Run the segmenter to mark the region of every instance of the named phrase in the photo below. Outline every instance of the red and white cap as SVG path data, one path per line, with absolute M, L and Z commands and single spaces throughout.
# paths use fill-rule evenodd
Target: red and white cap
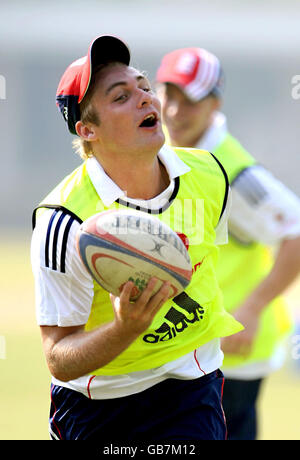
M 204 98 L 209 94 L 212 93 L 219 97 L 222 95 L 224 83 L 223 73 L 221 67 L 219 59 L 214 55 L 208 51 L 202 48 L 192 48 L 185 48 L 176 50 L 165 55 L 162 60 L 156 76 L 156 81 L 160 83 L 171 83 L 177 85 L 191 101 L 197 102 Z
M 80 120 L 80 112 L 79 105 L 87 92 L 91 80 L 92 74 L 97 65 L 106 63 L 112 61 L 117 61 L 129 65 L 130 59 L 130 51 L 126 44 L 119 38 L 111 35 L 102 35 L 93 40 L 89 47 L 87 55 L 78 59 L 69 65 L 62 77 L 57 88 L 56 99 L 56 103 L 68 125 L 69 131 L 73 134 L 77 135 L 75 127 L 76 122 Z

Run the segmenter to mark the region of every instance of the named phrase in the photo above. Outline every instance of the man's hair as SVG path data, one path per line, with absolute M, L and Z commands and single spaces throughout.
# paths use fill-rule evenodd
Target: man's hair
M 101 122 L 97 113 L 92 103 L 92 98 L 95 92 L 96 87 L 98 82 L 101 77 L 101 72 L 104 68 L 118 64 L 120 63 L 115 61 L 111 61 L 104 64 L 100 64 L 93 72 L 89 88 L 80 105 L 80 119 L 84 124 L 88 123 L 92 123 L 99 126 Z M 85 160 L 93 156 L 92 142 L 87 141 L 81 138 L 73 140 L 73 147 L 83 160 Z

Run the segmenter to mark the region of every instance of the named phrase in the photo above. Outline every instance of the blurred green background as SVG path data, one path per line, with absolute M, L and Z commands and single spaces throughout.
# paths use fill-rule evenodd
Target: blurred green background
M 35 322 L 34 289 L 29 259 L 32 209 L 55 184 L 80 163 L 71 148 L 71 139 L 55 105 L 55 92 L 60 77 L 68 64 L 86 53 L 90 40 L 102 33 L 116 34 L 128 42 L 133 54 L 133 65 L 147 71 L 152 81 L 163 54 L 178 47 L 197 46 L 207 48 L 221 59 L 225 74 L 225 86 L 224 111 L 227 115 L 229 128 L 250 152 L 300 196 L 299 166 L 300 124 L 300 103 L 293 78 L 300 74 L 300 9 L 298 0 L 209 0 L 150 0 L 46 0 L 42 2 L 35 0 L 2 0 L 0 7 L 0 145 L 2 156 L 2 172 L 0 184 L 0 275 L 1 289 L 0 312 L 0 439 L 48 439 L 48 421 L 50 376 L 43 357 L 38 327 Z M 300 358 L 291 337 L 287 343 L 287 363 L 284 369 L 272 375 L 264 385 L 260 401 L 260 439 L 300 439 L 299 413 L 300 409 Z M 286 293 L 296 319 L 300 324 L 300 280 Z

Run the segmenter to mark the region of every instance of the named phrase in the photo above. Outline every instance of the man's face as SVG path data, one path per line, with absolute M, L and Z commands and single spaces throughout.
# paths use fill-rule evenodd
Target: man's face
M 91 101 L 100 118 L 100 125 L 95 127 L 100 149 L 101 152 L 122 154 L 122 152 L 127 153 L 135 153 L 144 154 L 148 151 L 157 152 L 164 143 L 164 135 L 162 131 L 161 120 L 161 109 L 159 100 L 152 91 L 150 84 L 146 77 L 137 70 L 122 64 L 110 65 L 102 70 L 96 85 L 97 85 Z
M 168 130 L 172 146 L 194 147 L 211 123 L 213 113 L 219 107 L 219 100 L 212 96 L 209 96 L 198 102 L 193 102 L 185 96 L 181 89 L 174 85 L 169 83 L 162 86 L 159 93 L 162 105 L 162 118 Z

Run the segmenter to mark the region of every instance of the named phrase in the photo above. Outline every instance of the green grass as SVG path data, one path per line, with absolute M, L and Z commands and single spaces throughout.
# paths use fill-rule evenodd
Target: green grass
M 17 239 L 13 242 L 2 239 L 6 243 L 1 246 L 1 259 L 2 263 L 0 272 L 1 286 L 1 312 L 0 335 L 5 337 L 5 359 L 0 359 L 0 405 L 1 409 L 0 428 L 0 440 L 22 440 L 49 439 L 48 430 L 49 397 L 50 377 L 43 355 L 39 330 L 35 320 L 34 287 L 29 258 L 29 241 Z
M 2 417 L 0 419 L 0 439 L 13 440 L 24 440 L 49 439 L 48 434 L 48 423 L 47 418 L 49 410 L 49 384 L 50 380 L 48 371 L 44 363 L 39 336 L 34 332 L 30 330 L 15 334 L 12 330 L 6 334 L 6 341 L 7 355 L 6 359 L 0 361 L 1 386 L 1 392 L 0 401 Z
M 1 289 L 1 309 L 0 336 L 5 336 L 6 348 L 6 359 L 0 359 L 0 406 L 1 410 L 0 427 L 0 440 L 49 440 L 48 431 L 49 395 L 50 376 L 44 360 L 38 326 L 35 321 L 34 288 L 29 259 L 29 239 L 17 239 L 13 241 L 1 238 L 4 243 L 1 247 L 1 259 L 2 263 L 0 271 Z M 295 375 L 287 368 L 272 375 L 265 383 L 260 400 L 260 439 L 280 439 L 285 440 L 300 439 L 300 424 L 299 420 L 300 406 L 300 377 Z M 296 304 L 300 288 L 300 281 L 289 294 L 290 302 Z

